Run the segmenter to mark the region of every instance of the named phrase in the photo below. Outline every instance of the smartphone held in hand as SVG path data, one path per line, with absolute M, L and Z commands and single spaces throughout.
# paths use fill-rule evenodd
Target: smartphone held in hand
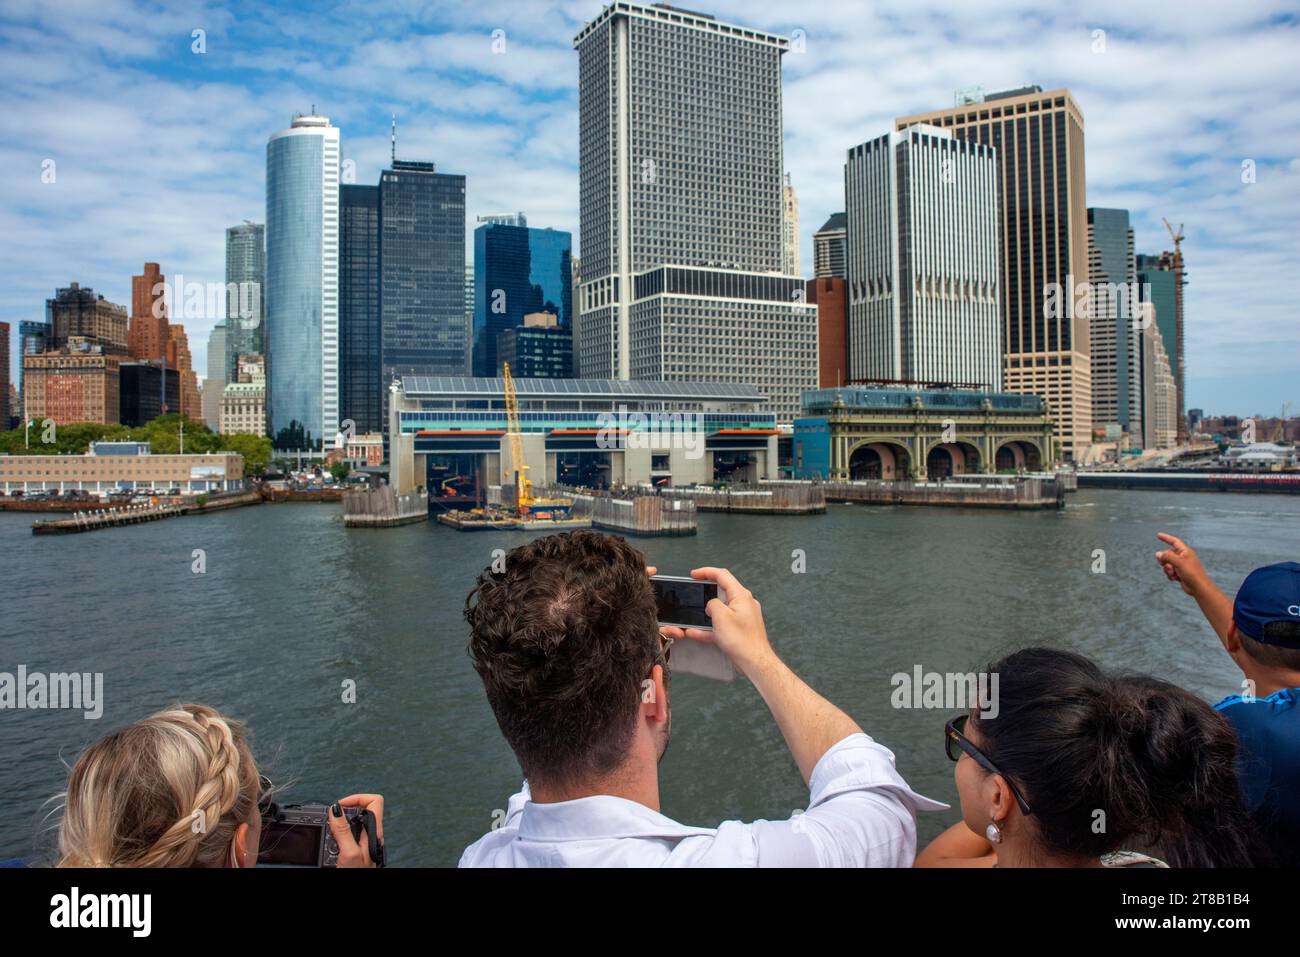
M 708 603 L 719 596 L 717 583 L 683 577 L 656 575 L 651 578 L 656 598 L 659 624 L 712 632 L 712 624 L 706 610 Z M 670 668 L 675 673 L 684 673 L 715 680 L 729 682 L 735 679 L 736 671 L 729 659 L 717 646 L 706 642 L 686 638 L 676 642 L 671 651 Z
M 687 577 L 655 575 L 650 578 L 655 593 L 659 624 L 704 630 L 712 630 L 712 624 L 706 610 L 709 601 L 718 597 L 718 585 L 709 581 L 700 581 Z

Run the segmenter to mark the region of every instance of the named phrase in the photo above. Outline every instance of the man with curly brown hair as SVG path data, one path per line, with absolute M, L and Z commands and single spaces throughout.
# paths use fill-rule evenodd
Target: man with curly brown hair
M 505 822 L 465 850 L 460 866 L 910 866 L 916 850 L 916 810 L 946 807 L 915 794 L 896 771 L 892 754 L 865 734 L 849 716 L 811 689 L 780 660 L 768 641 L 759 603 L 726 569 L 702 568 L 691 572 L 696 579 L 716 582 L 725 598 L 709 602 L 712 631 L 658 627 L 655 601 L 643 555 L 620 538 L 580 530 L 537 539 L 508 553 L 503 571 L 485 570 L 466 602 L 466 617 L 471 627 L 469 651 L 501 730 L 517 756 L 526 779 L 523 789 L 510 799 Z M 810 790 L 808 810 L 785 821 L 725 822 L 716 828 L 686 827 L 660 814 L 658 764 L 668 746 L 671 724 L 668 672 L 671 642 L 712 640 L 756 687 L 771 711 Z

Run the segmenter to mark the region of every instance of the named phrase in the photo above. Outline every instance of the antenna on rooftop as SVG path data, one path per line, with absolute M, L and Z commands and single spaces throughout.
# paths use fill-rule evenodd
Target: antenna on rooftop
M 396 118 L 394 113 L 392 116 L 391 143 L 391 159 L 395 164 L 396 140 Z

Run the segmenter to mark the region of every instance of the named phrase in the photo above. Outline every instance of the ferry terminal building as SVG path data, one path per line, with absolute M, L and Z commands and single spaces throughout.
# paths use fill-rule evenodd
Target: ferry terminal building
M 522 446 L 530 480 L 539 488 L 549 484 L 598 488 L 635 484 L 681 485 L 755 481 L 778 478 L 778 425 L 765 397 L 751 385 L 737 383 L 579 379 L 515 378 Z M 392 382 L 389 397 L 390 481 L 401 495 L 423 486 L 434 499 L 481 497 L 483 488 L 514 482 L 503 378 L 407 376 Z
M 802 399 L 803 416 L 794 422 L 792 458 L 794 478 L 836 480 L 932 480 L 967 474 L 1045 470 L 1057 460 L 1052 419 L 1045 401 L 1037 396 L 959 390 L 845 386 L 805 392 Z

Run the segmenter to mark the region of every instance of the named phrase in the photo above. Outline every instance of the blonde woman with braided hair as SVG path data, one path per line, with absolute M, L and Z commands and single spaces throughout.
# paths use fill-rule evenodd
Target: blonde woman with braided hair
M 70 774 L 59 835 L 59 867 L 252 867 L 257 861 L 261 824 L 259 805 L 263 785 L 241 724 L 204 705 L 181 704 L 150 716 L 97 741 L 80 756 Z M 327 821 L 340 847 L 339 866 L 373 867 L 366 850 L 354 840 L 339 806 L 362 806 L 374 811 L 382 841 L 382 798 L 377 795 L 352 795 L 331 807 Z

